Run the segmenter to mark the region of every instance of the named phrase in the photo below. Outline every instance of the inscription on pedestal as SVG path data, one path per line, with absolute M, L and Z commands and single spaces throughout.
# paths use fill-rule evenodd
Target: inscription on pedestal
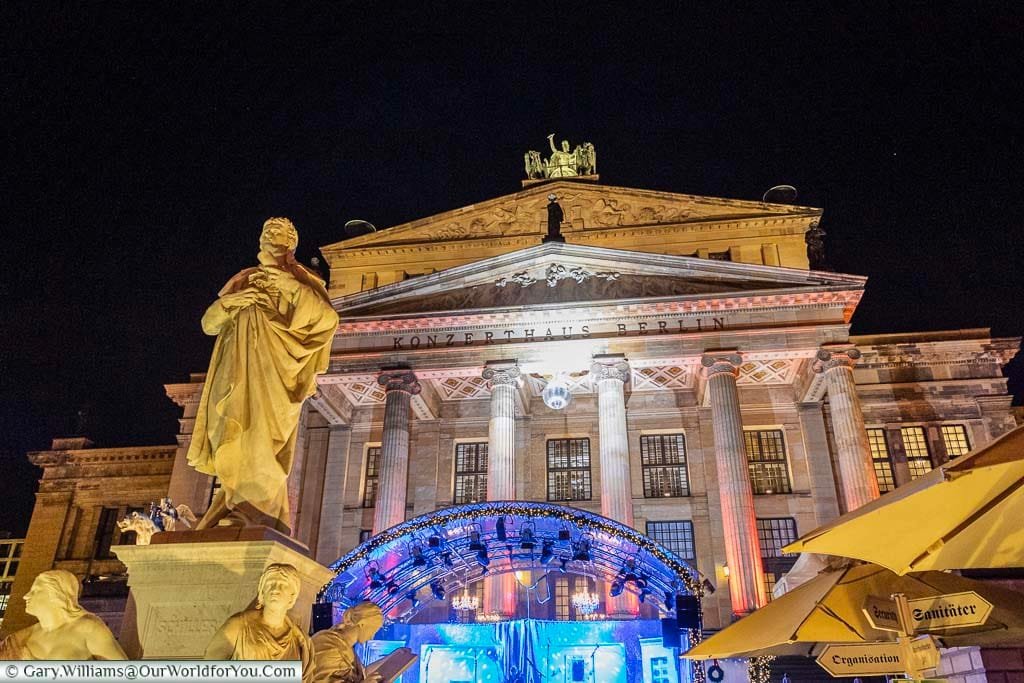
M 145 642 L 150 643 L 145 655 L 150 658 L 177 657 L 183 652 L 203 652 L 214 634 L 233 609 L 229 603 L 155 604 L 149 611 L 143 637 Z

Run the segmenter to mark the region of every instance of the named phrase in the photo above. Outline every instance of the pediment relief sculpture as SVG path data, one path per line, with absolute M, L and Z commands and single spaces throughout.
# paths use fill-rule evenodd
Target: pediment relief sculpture
M 611 271 L 593 271 L 581 266 L 551 264 L 545 270 L 521 272 L 482 284 L 391 302 L 384 302 L 359 309 L 349 309 L 347 315 L 377 315 L 439 311 L 466 310 L 547 304 L 674 296 L 694 294 L 715 294 L 727 292 L 778 288 L 781 284 L 761 281 L 727 282 L 696 278 L 689 279 L 622 273 Z

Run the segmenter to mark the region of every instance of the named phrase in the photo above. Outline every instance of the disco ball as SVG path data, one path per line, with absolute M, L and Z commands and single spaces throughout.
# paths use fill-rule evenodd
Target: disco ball
M 558 378 L 548 383 L 542 393 L 542 397 L 545 405 L 554 410 L 562 410 L 571 402 L 571 393 L 566 381 L 562 378 Z

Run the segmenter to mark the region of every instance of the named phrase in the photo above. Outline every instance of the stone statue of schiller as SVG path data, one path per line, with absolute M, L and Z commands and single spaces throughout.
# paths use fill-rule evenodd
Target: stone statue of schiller
M 225 519 L 236 525 L 263 525 L 289 533 L 287 478 L 292 465 L 302 402 L 315 392 L 315 376 L 327 370 L 331 343 L 340 319 L 331 306 L 323 281 L 293 258 L 299 234 L 286 217 L 266 220 L 260 237 L 259 266 L 245 269 L 230 279 L 201 319 L 204 332 L 217 336 L 197 415 L 187 461 L 200 472 L 217 476 L 221 487 L 196 529 L 210 528 Z

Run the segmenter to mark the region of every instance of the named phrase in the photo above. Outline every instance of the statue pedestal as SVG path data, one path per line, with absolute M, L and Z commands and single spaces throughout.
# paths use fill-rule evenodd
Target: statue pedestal
M 282 563 L 295 566 L 303 580 L 299 597 L 289 615 L 304 632 L 308 632 L 312 604 L 321 588 L 333 578 L 332 572 L 310 558 L 301 544 L 270 529 L 231 527 L 155 534 L 151 545 L 115 546 L 112 550 L 128 569 L 130 590 L 120 642 L 131 659 L 201 659 L 211 638 L 228 617 L 254 604 L 260 575 L 269 564 Z

